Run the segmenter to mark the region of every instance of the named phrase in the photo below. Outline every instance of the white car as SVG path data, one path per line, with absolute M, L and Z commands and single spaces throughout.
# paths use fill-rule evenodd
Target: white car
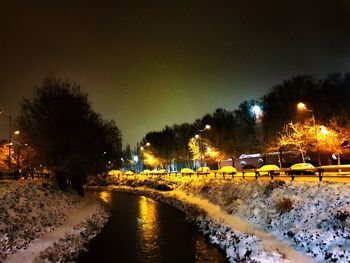
M 185 175 L 190 175 L 194 174 L 194 171 L 192 169 L 186 168 L 182 168 L 180 172 L 182 176 Z
M 310 163 L 298 163 L 296 164 L 295 164 L 290 167 L 290 171 L 294 174 L 315 174 L 316 170 L 316 168 Z
M 237 169 L 235 167 L 229 166 L 224 166 L 217 172 L 220 174 L 229 174 L 233 175 L 237 173 Z
M 199 167 L 196 172 L 198 174 L 210 174 L 210 168 L 208 167 Z
M 272 173 L 274 175 L 279 175 L 280 173 L 280 168 L 276 165 L 268 164 L 270 165 L 264 165 L 256 170 L 256 172 L 260 175 L 269 175 L 269 173 Z

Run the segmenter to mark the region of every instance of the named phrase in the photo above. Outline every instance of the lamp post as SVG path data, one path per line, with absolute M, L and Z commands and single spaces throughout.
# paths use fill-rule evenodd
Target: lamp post
M 319 149 L 318 142 L 316 126 L 315 118 L 314 115 L 313 110 L 308 109 L 304 103 L 300 102 L 297 105 L 297 109 L 303 111 L 307 111 L 311 113 L 312 115 L 312 120 L 314 129 L 315 139 L 317 153 L 318 161 L 319 166 L 321 166 L 321 162 Z
M 140 148 L 141 152 L 142 150 L 143 152 L 146 147 L 150 147 L 151 144 L 148 142 L 144 145 L 146 146 L 141 146 Z M 143 153 L 142 156 L 142 167 L 144 163 Z
M 11 154 L 12 138 L 12 116 L 10 115 L 6 115 L 0 108 L 0 114 L 7 118 L 9 118 L 9 143 L 8 160 L 8 171 L 11 172 Z
M 209 125 L 205 125 L 205 128 L 201 130 L 198 130 L 199 134 L 198 136 L 198 134 L 196 135 L 195 136 L 196 139 L 199 139 L 200 155 L 200 167 L 203 167 L 202 156 L 203 155 L 202 150 L 203 146 L 202 148 L 202 135 L 201 135 L 203 131 L 208 130 L 210 130 L 211 126 Z
M 138 171 L 137 164 L 138 164 L 139 158 L 137 155 L 133 155 L 132 158 L 133 161 L 135 165 L 135 172 L 137 175 Z
M 14 139 L 13 142 L 17 143 L 17 168 L 16 167 L 17 172 L 19 172 L 20 164 L 20 150 L 21 144 L 18 140 L 18 137 L 16 142 Z M 18 136 L 20 133 L 19 129 L 18 131 L 17 129 L 14 133 L 14 135 Z

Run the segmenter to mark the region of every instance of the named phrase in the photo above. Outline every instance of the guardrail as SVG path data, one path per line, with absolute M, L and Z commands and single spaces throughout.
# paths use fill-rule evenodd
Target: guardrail
M 343 165 L 339 167 L 335 165 L 330 166 L 324 166 L 312 168 L 293 170 L 289 168 L 282 168 L 278 171 L 275 170 L 257 171 L 257 169 L 249 169 L 237 170 L 237 172 L 231 173 L 223 173 L 218 170 L 212 170 L 209 172 L 203 172 L 185 173 L 181 174 L 180 172 L 169 172 L 160 174 L 154 173 L 148 175 L 160 177 L 164 175 L 171 176 L 190 176 L 188 177 L 196 176 L 196 177 L 213 175 L 215 179 L 216 178 L 220 178 L 226 179 L 227 176 L 236 177 L 240 177 L 244 179 L 247 177 L 251 178 L 253 177 L 256 181 L 260 178 L 269 178 L 272 180 L 279 177 L 284 179 L 289 177 L 293 182 L 296 177 L 302 178 L 306 176 L 309 177 L 317 177 L 320 182 L 325 178 L 349 178 L 350 181 L 350 165 Z
M 10 180 L 29 179 L 48 179 L 51 177 L 50 173 L 46 173 L 34 172 L 24 173 L 14 172 L 8 173 L 0 172 L 0 180 Z

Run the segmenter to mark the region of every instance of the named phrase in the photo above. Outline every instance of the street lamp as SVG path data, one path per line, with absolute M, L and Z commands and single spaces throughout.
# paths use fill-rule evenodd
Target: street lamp
M 11 115 L 7 115 L 4 113 L 3 112 L 1 108 L 0 110 L 0 114 L 7 118 L 9 118 L 9 143 L 8 160 L 9 158 L 8 163 L 8 169 L 10 173 L 11 171 L 11 154 L 12 138 L 12 117 Z
M 321 166 L 321 162 L 319 148 L 318 143 L 317 132 L 315 119 L 314 115 L 313 110 L 308 109 L 304 103 L 300 102 L 297 105 L 297 109 L 301 111 L 307 111 L 311 113 L 312 115 L 312 120 L 314 129 L 315 137 L 316 148 L 317 152 L 318 162 L 319 166 Z
M 146 148 L 144 147 L 149 147 L 150 145 L 150 143 L 148 142 L 144 145 L 146 146 L 141 146 L 140 149 L 142 151 Z
M 199 136 L 198 134 L 196 135 L 195 136 L 196 139 L 199 139 L 200 155 L 200 167 L 203 167 L 202 156 L 203 155 L 202 150 L 203 146 L 202 148 L 202 138 L 201 133 L 205 131 L 206 130 L 210 130 L 211 128 L 211 126 L 209 125 L 205 125 L 205 128 L 201 130 L 197 130 L 199 131 Z
M 253 114 L 255 118 L 255 122 L 258 124 L 260 124 L 262 122 L 263 114 L 262 108 L 258 105 L 255 105 L 251 107 L 251 111 Z
M 22 145 L 19 141 L 17 136 L 21 133 L 19 132 L 21 131 L 18 130 L 14 131 L 14 134 L 17 138 L 17 140 L 13 140 L 14 143 L 17 144 L 17 169 L 16 167 L 17 172 L 19 172 L 20 164 L 20 148 Z M 14 148 L 15 150 L 15 147 Z
M 146 146 L 141 146 L 140 149 L 142 151 L 144 151 L 146 147 L 150 147 L 152 145 L 148 142 L 144 145 Z M 143 154 L 142 155 L 142 170 L 143 168 L 144 161 Z
M 133 161 L 135 165 L 135 171 L 137 175 L 138 172 L 137 166 L 139 159 L 139 157 L 137 155 L 133 155 L 132 158 Z

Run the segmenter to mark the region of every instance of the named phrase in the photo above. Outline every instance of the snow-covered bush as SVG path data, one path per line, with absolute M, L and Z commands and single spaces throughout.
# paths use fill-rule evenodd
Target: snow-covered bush
M 110 213 L 108 209 L 104 204 L 100 204 L 96 212 L 89 218 L 74 228 L 74 233 L 68 234 L 63 238 L 56 242 L 50 247 L 41 252 L 39 256 L 33 260 L 35 263 L 52 262 L 71 262 L 75 260 L 79 255 L 82 251 L 86 250 L 87 245 L 89 241 L 95 237 L 102 229 L 106 224 L 108 220 Z
M 1 182 L 0 193 L 0 261 L 5 259 L 8 254 L 12 254 L 17 250 L 27 247 L 30 241 L 38 237 L 64 223 L 67 217 L 67 212 L 71 208 L 76 207 L 82 199 L 73 192 L 63 192 L 58 188 L 56 184 L 50 182 L 34 181 L 28 181 L 20 180 L 18 181 L 9 181 Z
M 292 200 L 289 198 L 283 198 L 279 200 L 278 200 L 276 204 L 276 211 L 281 214 L 288 212 L 292 210 L 293 206 Z

